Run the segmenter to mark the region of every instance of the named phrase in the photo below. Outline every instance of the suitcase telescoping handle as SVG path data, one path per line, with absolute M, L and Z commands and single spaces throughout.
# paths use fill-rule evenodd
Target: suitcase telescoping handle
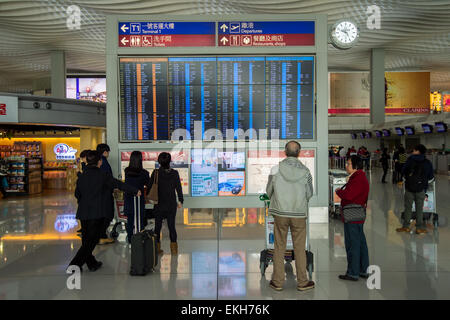
M 140 220 L 141 222 L 140 215 L 140 196 L 134 196 L 134 234 L 137 234 L 141 229 Z M 138 225 L 139 223 L 139 227 Z

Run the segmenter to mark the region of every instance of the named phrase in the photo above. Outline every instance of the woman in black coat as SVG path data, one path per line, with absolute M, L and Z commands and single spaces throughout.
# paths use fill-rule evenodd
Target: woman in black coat
M 105 220 L 108 216 L 110 190 L 117 188 L 126 192 L 139 195 L 141 192 L 135 187 L 126 185 L 123 182 L 113 178 L 112 175 L 103 172 L 100 168 L 102 162 L 100 155 L 97 151 L 89 151 L 87 157 L 88 164 L 84 171 L 78 178 L 75 192 L 75 196 L 78 201 L 78 208 L 76 218 L 81 220 L 82 232 L 82 245 L 69 265 L 75 265 L 81 268 L 86 263 L 91 272 L 97 270 L 103 264 L 96 260 L 92 253 L 100 239 Z
M 155 232 L 157 239 L 158 253 L 163 253 L 160 247 L 160 235 L 163 219 L 167 219 L 171 244 L 170 243 L 171 254 L 178 255 L 177 234 L 175 226 L 175 220 L 177 209 L 182 207 L 183 199 L 183 194 L 179 174 L 177 170 L 170 168 L 171 156 L 168 152 L 162 152 L 158 157 L 158 161 L 160 168 L 153 171 L 150 181 L 150 189 L 155 180 L 156 173 L 158 176 L 158 202 L 155 206 L 156 217 L 155 226 Z M 175 192 L 177 193 L 178 199 L 177 203 L 177 198 Z
M 138 188 L 141 192 L 144 196 L 144 186 L 147 186 L 148 189 L 150 185 L 150 179 L 149 172 L 143 168 L 142 161 L 142 153 L 138 151 L 133 151 L 130 157 L 130 161 L 129 165 L 125 170 L 125 183 L 132 186 Z M 134 205 L 134 196 L 131 194 L 125 194 L 124 212 L 127 217 L 127 226 L 128 242 L 131 243 L 131 236 L 133 235 L 135 218 L 134 214 L 135 210 Z M 145 198 L 143 195 L 140 199 L 140 222 L 141 230 L 138 230 L 138 232 L 142 230 L 146 225 L 146 221 L 144 212 L 145 208 Z
M 390 158 L 389 154 L 387 152 L 387 148 L 384 148 L 381 157 L 380 161 L 382 165 L 383 171 L 382 183 L 386 183 L 385 179 L 386 177 L 389 166 L 389 162 Z

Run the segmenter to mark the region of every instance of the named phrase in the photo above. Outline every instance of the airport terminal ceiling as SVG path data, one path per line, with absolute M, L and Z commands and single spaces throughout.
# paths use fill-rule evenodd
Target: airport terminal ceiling
M 367 12 L 369 4 L 365 1 L 348 1 L 340 0 L 332 1 L 318 0 L 273 2 L 252 0 L 236 1 L 186 1 L 166 0 L 163 6 L 158 2 L 141 0 L 137 1 L 126 0 L 118 2 L 109 0 L 87 1 L 73 1 L 61 0 L 56 2 L 11 0 L 2 2 L 0 10 L 0 67 L 3 71 L 0 77 L 0 91 L 24 93 L 31 92 L 35 80 L 50 76 L 50 50 L 65 50 L 68 71 L 79 73 L 102 73 L 106 72 L 105 49 L 105 23 L 107 14 L 209 15 L 284 14 L 328 14 L 328 25 L 342 18 L 350 18 L 356 21 L 361 31 L 360 39 L 356 47 L 345 51 L 340 51 L 329 45 L 328 50 L 329 71 L 368 71 L 370 67 L 369 63 L 370 49 L 376 47 L 386 48 L 386 71 L 431 71 L 431 90 L 450 90 L 450 22 L 448 18 L 450 3 L 443 1 L 395 1 L 382 0 L 374 2 L 380 9 L 381 24 L 380 29 L 370 29 L 366 26 L 369 19 Z M 72 4 L 80 7 L 80 29 L 68 30 L 67 25 L 67 8 Z

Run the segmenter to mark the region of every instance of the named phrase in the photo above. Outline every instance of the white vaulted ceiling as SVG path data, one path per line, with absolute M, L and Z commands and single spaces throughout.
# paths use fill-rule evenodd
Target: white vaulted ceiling
M 355 48 L 345 51 L 338 50 L 329 45 L 329 69 L 342 71 L 369 70 L 369 48 L 381 47 L 386 49 L 386 70 L 418 71 L 422 70 L 431 71 L 431 90 L 450 90 L 450 0 L 419 1 L 387 0 L 374 1 L 358 0 L 351 1 L 333 0 L 306 0 L 302 1 L 288 0 L 155 0 L 151 1 L 135 0 L 89 0 L 80 1 L 58 0 L 40 1 L 0 0 L 0 91 L 28 92 L 32 89 L 32 80 L 49 76 L 50 54 L 52 50 L 66 50 L 66 64 L 69 72 L 105 72 L 105 14 L 171 14 L 195 15 L 210 14 L 216 15 L 239 14 L 292 14 L 323 13 L 328 14 L 328 22 L 332 23 L 342 18 L 353 18 L 360 25 L 361 37 L 358 44 Z M 66 10 L 70 5 L 78 5 L 81 10 L 81 29 L 70 31 L 66 25 L 67 14 Z M 368 15 L 366 11 L 369 5 L 378 5 L 381 10 L 381 30 L 369 30 L 366 25 Z

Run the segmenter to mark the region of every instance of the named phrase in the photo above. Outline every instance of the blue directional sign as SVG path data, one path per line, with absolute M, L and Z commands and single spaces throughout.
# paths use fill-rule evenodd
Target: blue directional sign
M 279 21 L 251 22 L 231 22 L 218 22 L 218 33 L 221 34 L 315 34 L 315 21 Z
M 169 22 L 119 22 L 118 27 L 119 35 L 172 35 L 177 34 L 194 35 L 208 35 L 215 34 L 215 22 Z

